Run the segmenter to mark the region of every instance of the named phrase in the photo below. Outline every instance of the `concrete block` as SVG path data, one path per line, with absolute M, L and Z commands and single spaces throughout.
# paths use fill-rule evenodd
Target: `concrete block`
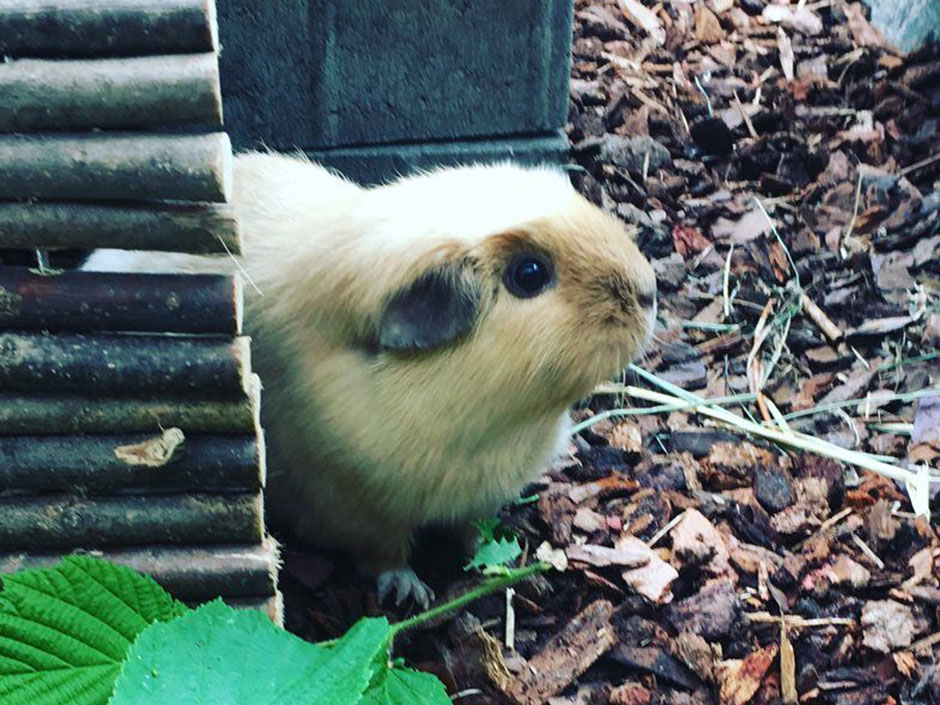
M 913 51 L 923 45 L 932 33 L 936 39 L 940 39 L 940 3 L 935 0 L 864 0 L 871 9 L 871 19 L 873 24 L 884 33 L 887 39 L 904 51 Z
M 217 0 L 222 50 L 220 60 L 226 127 L 236 147 L 318 148 L 399 142 L 432 141 L 545 132 L 564 126 L 567 109 L 573 0 L 248 0 Z
M 407 175 L 416 171 L 435 167 L 497 162 L 507 160 L 524 164 L 549 164 L 562 165 L 567 162 L 569 147 L 566 136 L 559 131 L 533 137 L 395 145 L 378 145 L 322 150 L 306 150 L 310 158 L 341 173 L 357 183 L 368 185 L 386 182 L 400 175 Z

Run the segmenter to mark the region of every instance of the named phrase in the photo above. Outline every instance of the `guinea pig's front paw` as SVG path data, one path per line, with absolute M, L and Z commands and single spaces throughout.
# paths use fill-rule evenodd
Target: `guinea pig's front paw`
M 435 594 L 416 574 L 410 567 L 382 572 L 377 580 L 379 603 L 384 603 L 387 597 L 394 592 L 396 606 L 400 607 L 410 596 L 421 609 L 426 609 L 435 598 Z

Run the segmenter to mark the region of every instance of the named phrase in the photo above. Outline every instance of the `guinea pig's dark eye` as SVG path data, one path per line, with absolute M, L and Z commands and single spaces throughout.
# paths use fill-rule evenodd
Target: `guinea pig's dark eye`
M 536 296 L 553 283 L 553 272 L 550 262 L 543 256 L 535 254 L 517 255 L 509 264 L 504 273 L 503 282 L 509 292 L 519 298 L 530 298 Z

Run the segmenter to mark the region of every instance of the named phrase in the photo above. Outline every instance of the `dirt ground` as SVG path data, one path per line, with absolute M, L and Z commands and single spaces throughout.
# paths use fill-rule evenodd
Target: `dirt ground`
M 566 458 L 526 493 L 539 499 L 506 509 L 503 519 L 521 538 L 528 558 L 551 547 L 568 565 L 515 588 L 513 648 L 506 648 L 506 596 L 500 593 L 400 640 L 399 651 L 414 666 L 438 673 L 461 703 L 555 704 L 940 703 L 940 674 L 934 654 L 940 637 L 940 543 L 928 469 L 940 466 L 940 47 L 931 44 L 907 56 L 892 49 L 868 22 L 864 5 L 835 0 L 771 6 L 760 0 L 577 1 L 569 120 L 573 177 L 584 195 L 634 226 L 638 241 L 657 269 L 660 285 L 660 325 L 654 346 L 638 364 L 655 378 L 626 375 L 575 411 L 583 427 Z M 311 640 L 335 637 L 362 614 L 378 612 L 373 590 L 337 558 L 287 550 L 283 582 L 290 629 Z M 430 535 L 418 553 L 417 569 L 445 599 L 476 585 L 442 536 Z M 691 409 L 682 392 L 721 402 Z

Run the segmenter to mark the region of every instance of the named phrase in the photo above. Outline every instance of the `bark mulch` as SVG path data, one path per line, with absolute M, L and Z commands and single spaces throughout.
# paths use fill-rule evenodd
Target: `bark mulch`
M 569 121 L 573 176 L 585 196 L 630 223 L 659 274 L 661 314 L 656 343 L 639 366 L 677 387 L 724 403 L 731 413 L 910 468 L 940 466 L 940 46 L 934 43 L 906 56 L 891 48 L 869 23 L 863 4 L 834 0 L 778 5 L 756 0 L 663 1 L 577 0 Z M 657 404 L 614 384 L 575 412 L 584 427 L 567 457 L 526 493 L 538 498 L 505 510 L 503 518 L 528 551 L 568 565 L 515 587 L 513 648 L 506 648 L 506 596 L 499 593 L 400 641 L 400 651 L 412 665 L 439 673 L 461 703 L 586 704 L 940 703 L 940 673 L 933 651 L 940 642 L 940 539 L 930 491 L 915 488 L 916 508 L 903 484 L 857 466 L 762 439 L 684 408 L 636 413 Z M 290 629 L 312 640 L 336 636 L 361 614 L 378 612 L 372 589 L 334 558 L 287 550 L 284 575 Z M 458 594 L 477 582 L 433 536 L 417 568 L 431 579 L 441 599 Z M 627 376 L 622 382 L 653 391 L 650 381 Z

